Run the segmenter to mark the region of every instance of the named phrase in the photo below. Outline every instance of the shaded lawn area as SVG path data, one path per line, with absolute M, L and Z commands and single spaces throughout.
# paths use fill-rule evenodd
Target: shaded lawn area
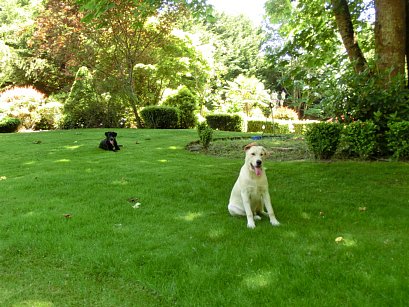
M 195 130 L 118 130 L 118 142 L 124 146 L 119 153 L 106 152 L 97 148 L 105 130 L 90 129 L 22 134 L 0 134 L 0 241 L 0 306 L 219 306 L 336 306 L 340 305 L 367 306 L 404 306 L 409 298 L 408 236 L 409 232 L 409 163 L 331 162 L 267 162 L 267 170 L 274 209 L 281 226 L 275 228 L 265 219 L 257 223 L 254 230 L 247 229 L 245 219 L 230 217 L 226 208 L 230 192 L 242 164 L 242 158 L 205 155 L 186 151 L 184 145 L 198 138 Z M 142 205 L 133 209 L 135 198 Z

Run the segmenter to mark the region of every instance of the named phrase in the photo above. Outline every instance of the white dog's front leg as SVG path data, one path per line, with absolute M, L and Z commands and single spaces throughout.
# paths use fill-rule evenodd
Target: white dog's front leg
M 269 193 L 268 194 L 268 191 L 263 194 L 263 199 L 264 205 L 267 210 L 268 215 L 270 220 L 270 222 L 273 226 L 277 226 L 280 224 L 276 218 L 273 210 Z
M 243 206 L 245 210 L 247 219 L 247 227 L 253 229 L 255 228 L 255 225 L 253 213 L 251 209 L 249 193 L 246 191 L 242 191 L 241 194 L 242 199 L 243 203 Z

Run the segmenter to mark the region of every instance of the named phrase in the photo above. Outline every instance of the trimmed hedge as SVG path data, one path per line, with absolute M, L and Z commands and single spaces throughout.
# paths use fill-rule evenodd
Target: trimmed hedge
M 16 132 L 18 128 L 21 124 L 21 122 L 19 119 L 15 118 L 8 117 L 4 117 L 1 121 L 0 119 L 0 133 L 9 133 Z
M 240 116 L 239 115 L 219 114 L 214 114 L 212 115 L 208 115 L 206 116 L 206 120 L 208 124 L 212 129 L 216 129 L 224 131 L 231 131 L 240 132 L 242 129 L 242 120 Z
M 179 114 L 178 109 L 174 107 L 158 106 L 149 106 L 144 108 L 141 112 L 141 116 L 144 122 L 146 128 L 157 129 L 172 129 L 178 127 L 179 118 Z
M 371 121 L 357 121 L 347 125 L 342 131 L 341 136 L 341 150 L 342 154 L 348 157 L 355 157 L 357 156 L 362 159 L 367 159 L 374 155 L 378 145 L 377 139 L 378 127 Z
M 164 106 L 176 107 L 179 111 L 179 120 L 178 124 L 180 129 L 186 129 L 195 127 L 196 123 L 196 119 L 195 112 L 197 108 L 197 99 L 195 95 L 186 87 L 184 87 L 175 95 L 167 98 L 163 105 Z
M 388 147 L 393 153 L 393 158 L 400 160 L 405 159 L 405 160 L 409 159 L 409 121 L 404 121 L 400 122 L 396 122 L 388 124 L 389 131 L 387 131 L 386 136 Z
M 274 123 L 274 126 L 272 122 L 260 121 L 256 121 L 252 120 L 247 122 L 247 132 L 262 132 L 272 134 L 289 134 L 290 132 L 288 125 L 281 125 L 277 123 Z M 263 126 L 265 127 L 263 131 Z
M 335 153 L 337 149 L 340 139 L 341 127 L 339 124 L 333 123 L 322 122 L 310 125 L 307 130 L 305 135 L 307 144 L 310 149 L 314 154 L 315 158 L 325 160 L 329 160 Z
M 312 123 L 295 123 L 293 124 L 294 130 L 294 134 L 299 135 L 305 135 L 306 132 L 308 128 L 308 126 L 312 124 Z

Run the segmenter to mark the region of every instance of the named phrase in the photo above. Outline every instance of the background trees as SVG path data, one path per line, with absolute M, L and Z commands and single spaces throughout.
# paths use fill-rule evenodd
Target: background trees
M 161 104 L 169 94 L 185 87 L 196 97 L 199 111 L 203 114 L 218 110 L 251 113 L 251 106 L 271 103 L 273 92 L 284 92 L 286 97 L 283 103 L 296 109 L 301 117 L 341 118 L 345 120 L 373 119 L 385 127 L 387 121 L 407 118 L 409 113 L 407 100 L 405 66 L 407 49 L 406 0 L 362 0 L 353 1 L 345 0 L 267 0 L 266 13 L 268 19 L 263 28 L 256 28 L 243 16 L 232 17 L 211 10 L 204 1 L 158 0 L 140 2 L 108 0 L 98 1 L 85 0 L 9 1 L 0 0 L 0 18 L 2 22 L 0 30 L 0 88 L 6 88 L 12 85 L 32 85 L 47 95 L 58 94 L 63 97 L 68 95 L 80 67 L 86 67 L 93 81 L 93 92 L 105 102 L 105 112 L 121 114 L 118 119 L 127 118 L 129 124 L 143 125 L 138 112 L 145 106 Z M 97 120 L 104 125 L 119 125 L 119 122 L 101 118 Z
M 347 120 L 374 119 L 383 125 L 391 118 L 408 118 L 407 92 L 403 86 L 405 78 L 404 72 L 406 39 L 405 38 L 405 1 L 358 1 L 334 0 L 325 2 L 300 0 L 296 3 L 291 3 L 285 0 L 269 0 L 266 7 L 271 22 L 282 22 L 274 29 L 283 40 L 283 47 L 267 49 L 268 61 L 281 75 L 279 82 L 287 91 L 293 104 L 302 108 L 305 103 L 307 108 L 320 108 L 325 115 Z M 274 12 L 273 7 L 278 3 L 283 9 Z

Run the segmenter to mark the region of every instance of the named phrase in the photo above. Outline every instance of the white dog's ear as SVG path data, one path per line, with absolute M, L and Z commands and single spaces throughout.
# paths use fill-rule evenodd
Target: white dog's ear
M 257 143 L 253 142 L 249 144 L 244 147 L 244 151 L 246 151 L 252 147 L 255 146 L 257 146 Z

